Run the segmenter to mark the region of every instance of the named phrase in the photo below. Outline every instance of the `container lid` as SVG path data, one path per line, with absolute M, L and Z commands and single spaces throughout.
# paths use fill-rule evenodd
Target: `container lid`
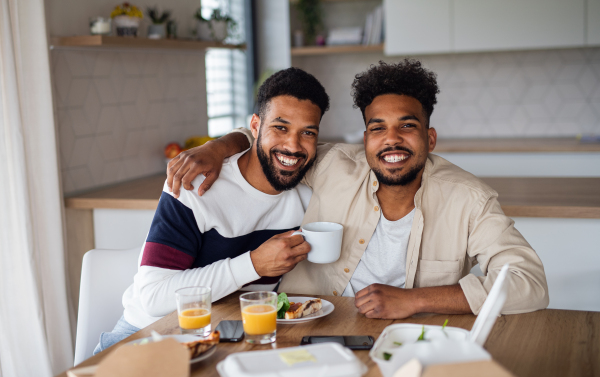
M 298 347 L 285 348 L 263 351 L 254 351 L 231 354 L 216 366 L 221 377 L 304 377 L 308 376 L 357 377 L 367 372 L 367 367 L 348 349 L 336 343 L 323 343 Z
M 505 264 L 498 275 L 478 315 L 469 335 L 469 340 L 483 346 L 493 326 L 503 307 L 507 297 L 510 275 L 508 272 L 509 264 Z

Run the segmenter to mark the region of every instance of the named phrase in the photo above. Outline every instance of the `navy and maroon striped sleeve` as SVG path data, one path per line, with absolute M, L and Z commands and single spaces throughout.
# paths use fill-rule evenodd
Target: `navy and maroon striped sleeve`
M 142 258 L 141 265 L 157 267 L 174 270 L 184 270 L 192 267 L 201 245 L 201 234 L 192 210 L 164 191 L 160 199 L 146 242 Z

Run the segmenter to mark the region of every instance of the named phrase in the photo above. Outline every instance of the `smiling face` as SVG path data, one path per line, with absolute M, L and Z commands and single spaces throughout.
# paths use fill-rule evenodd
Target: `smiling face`
M 392 186 L 409 184 L 420 178 L 426 162 L 428 153 L 434 150 L 437 137 L 435 129 L 428 127 L 428 120 L 419 101 L 412 97 L 394 94 L 384 94 L 376 97 L 365 109 L 366 130 L 364 136 L 365 151 L 368 163 L 382 185 Z
M 257 140 L 256 145 L 258 158 L 265 176 L 275 191 L 282 191 L 291 189 L 299 183 L 316 159 L 316 150 L 319 127 L 322 112 L 319 107 L 309 100 L 300 100 L 291 96 L 284 95 L 272 98 L 261 120 L 256 114 L 252 117 L 251 128 L 254 136 Z

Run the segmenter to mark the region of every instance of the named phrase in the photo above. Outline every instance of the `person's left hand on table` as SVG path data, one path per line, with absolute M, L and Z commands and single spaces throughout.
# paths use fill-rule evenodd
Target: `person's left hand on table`
M 415 302 L 411 291 L 404 289 L 381 284 L 373 284 L 356 293 L 355 298 L 355 305 L 361 314 L 363 314 L 368 318 L 391 319 L 403 319 L 411 316 L 417 313 Z

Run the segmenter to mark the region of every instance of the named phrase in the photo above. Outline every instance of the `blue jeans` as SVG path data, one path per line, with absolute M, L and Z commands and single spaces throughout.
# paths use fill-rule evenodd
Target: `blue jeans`
M 114 328 L 111 332 L 105 332 L 101 333 L 99 343 L 94 350 L 93 355 L 98 353 L 115 344 L 131 335 L 140 330 L 140 329 L 128 323 L 122 316 L 118 321 Z

